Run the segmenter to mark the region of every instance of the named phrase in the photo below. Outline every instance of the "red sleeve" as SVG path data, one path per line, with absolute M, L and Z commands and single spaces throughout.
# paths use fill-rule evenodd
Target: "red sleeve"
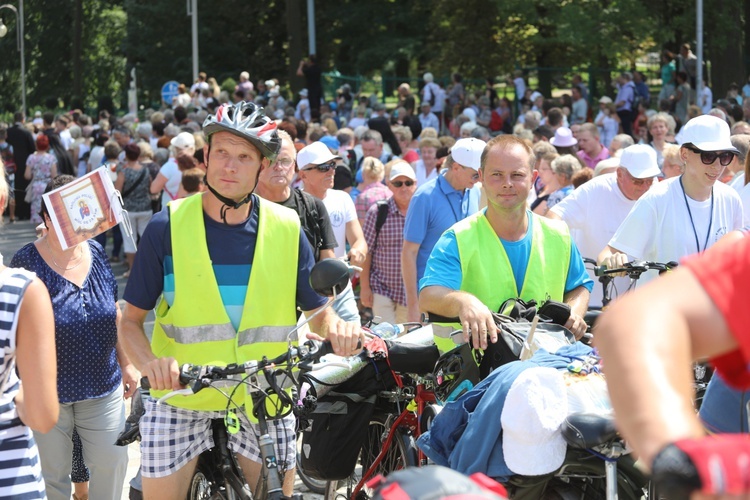
M 410 163 L 412 163 L 418 160 L 419 160 L 419 154 L 414 150 L 410 149 L 407 153 L 403 155 L 402 159 Z
M 715 358 L 710 361 L 729 384 L 738 388 L 750 388 L 750 369 L 748 365 L 750 358 L 750 308 L 747 303 L 750 298 L 750 237 L 746 237 L 736 243 L 708 251 L 703 254 L 685 259 L 682 264 L 693 273 L 721 313 L 739 345 L 737 350 Z

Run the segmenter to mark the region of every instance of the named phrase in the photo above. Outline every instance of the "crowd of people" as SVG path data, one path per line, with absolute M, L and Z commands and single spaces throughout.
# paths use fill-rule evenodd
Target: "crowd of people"
M 41 283 L 49 290 L 57 351 L 57 401 L 55 426 L 25 419 L 22 401 L 16 406 L 23 422 L 34 429 L 48 498 L 70 496 L 70 469 L 84 461 L 94 498 L 121 498 L 126 457 L 111 444 L 124 416 L 123 398 L 134 393 L 138 372 L 148 377 L 156 395 L 175 387 L 178 360 L 253 358 L 283 344 L 301 309 L 308 314 L 325 303 L 306 282 L 312 263 L 328 258 L 345 258 L 360 268 L 358 297 L 352 285 L 338 295 L 331 310 L 311 324 L 313 332 L 331 338 L 337 354 L 355 351 L 365 313 L 393 323 L 419 320 L 423 311 L 459 318 L 464 340 L 484 348 L 499 335 L 491 314 L 507 299 L 565 302 L 572 310 L 566 325 L 578 339 L 585 333 L 584 315 L 588 307 L 601 307 L 602 295 L 582 257 L 616 268 L 633 259 L 669 262 L 706 250 L 728 233 L 744 228 L 749 216 L 750 97 L 733 88 L 723 100 L 693 94 L 696 67 L 688 45 L 676 57 L 665 53 L 660 95 L 654 107 L 642 73 L 621 73 L 615 96 L 593 99 L 579 74 L 572 77 L 570 92 L 555 98 L 531 89 L 520 71 L 510 79 L 518 99 L 499 98 L 492 79 L 481 89 L 466 89 L 459 73 L 445 90 L 426 72 L 420 90 L 401 84 L 394 108 L 343 85 L 330 101 L 319 88 L 306 88 L 290 99 L 276 79 L 253 82 L 245 72 L 231 97 L 202 72 L 193 86 L 182 85 L 171 107 L 146 113 L 144 121 L 132 116 L 39 113 L 30 123 L 18 112 L 12 126 L 0 126 L 0 151 L 7 175 L 10 223 L 22 217 L 51 228 L 42 194 L 104 167 L 123 198 L 135 239 L 123 238 L 118 227 L 87 243 L 63 250 L 53 230 L 17 253 L 10 266 L 35 272 L 13 271 L 42 302 Z M 202 398 L 179 407 L 149 403 L 142 425 L 142 476 L 131 485 L 136 492 L 172 492 L 181 497 L 198 454 L 206 448 L 206 416 L 222 416 L 227 402 Z M 715 376 L 705 396 L 701 417 L 714 432 L 734 432 L 747 397 Z M 283 491 L 290 496 L 295 465 L 294 420 L 286 417 L 273 425 L 280 466 L 287 472 Z M 229 438 L 251 485 L 258 481 L 260 456 L 251 431 Z M 117 285 L 107 260 L 127 262 L 126 307 L 119 311 Z M 321 77 L 313 56 L 300 62 L 298 73 L 312 83 Z M 158 314 L 151 342 L 143 334 L 146 315 L 156 307 Z M 446 350 L 454 345 L 447 329 L 435 328 L 438 346 Z M 12 398 L 18 384 L 7 378 L 2 397 Z M 212 343 L 195 333 L 210 324 Z M 22 429 L 16 414 L 2 420 Z M 20 316 L 19 333 L 33 321 Z M 230 348 L 239 335 L 241 349 Z

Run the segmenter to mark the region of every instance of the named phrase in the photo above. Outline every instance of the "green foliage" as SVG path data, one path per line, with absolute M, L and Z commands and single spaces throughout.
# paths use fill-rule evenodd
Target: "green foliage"
M 666 48 L 676 53 L 681 42 L 694 42 L 695 5 L 676 0 L 338 0 L 316 2 L 317 50 L 321 69 L 358 77 L 382 76 L 388 94 L 393 80 L 413 80 L 428 69 L 439 79 L 460 70 L 468 80 L 505 76 L 518 67 L 561 68 L 538 72 L 538 84 L 544 91 L 553 85 L 566 84 L 560 77 L 572 67 L 589 68 L 599 81 L 608 84 L 609 71 L 597 73 L 597 68 L 632 67 L 641 55 Z M 93 108 L 102 96 L 122 106 L 131 68 L 136 67 L 141 102 L 158 103 L 160 88 L 168 79 L 192 84 L 191 20 L 183 0 L 25 0 L 27 101 L 31 110 L 47 105 L 64 109 L 81 100 L 74 95 L 79 88 L 84 107 Z M 294 73 L 300 48 L 307 53 L 306 12 L 304 0 L 268 0 L 264 2 L 198 0 L 200 69 L 232 89 L 229 79 L 249 70 L 251 81 L 279 78 L 283 86 L 299 84 Z M 722 62 L 713 67 L 713 78 L 723 84 L 744 73 L 740 56 L 744 47 L 745 7 L 741 0 L 705 0 L 705 58 Z M 15 25 L 12 12 L 1 12 L 10 32 L 0 42 L 4 63 L 0 67 L 0 112 L 17 110 L 20 104 L 20 69 L 15 44 Z M 738 51 L 736 64 L 732 64 L 731 55 Z

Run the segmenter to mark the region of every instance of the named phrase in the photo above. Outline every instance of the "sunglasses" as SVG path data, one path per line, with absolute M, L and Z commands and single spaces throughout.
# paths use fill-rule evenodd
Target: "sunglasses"
M 406 180 L 408 181 L 392 181 L 391 184 L 396 188 L 401 188 L 404 184 L 408 187 L 414 186 L 415 182 L 416 181 L 410 180 Z
M 326 172 L 330 170 L 336 169 L 336 165 L 335 161 L 331 161 L 326 163 L 318 165 L 315 165 L 309 168 L 303 169 L 301 170 L 306 171 L 308 171 L 317 170 L 321 172 Z
M 721 166 L 728 166 L 732 161 L 736 153 L 729 151 L 719 152 L 715 152 L 711 151 L 709 152 L 700 150 L 696 148 L 687 147 L 689 150 L 695 153 L 700 155 L 702 163 L 706 165 L 710 165 L 714 163 L 718 158 Z

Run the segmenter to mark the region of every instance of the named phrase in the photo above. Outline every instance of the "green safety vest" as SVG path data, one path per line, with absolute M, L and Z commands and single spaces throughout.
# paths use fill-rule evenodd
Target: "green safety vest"
M 296 296 L 300 224 L 298 215 L 292 210 L 259 198 L 259 215 L 257 241 L 239 331 L 235 330 L 226 312 L 212 266 L 206 239 L 201 194 L 170 202 L 170 226 L 175 282 L 174 302 L 170 309 L 163 297 L 156 309 L 156 319 L 151 345 L 153 353 L 159 357 L 174 357 L 180 365 L 185 363 L 219 366 L 277 356 L 287 348 L 287 336 L 296 323 Z M 194 395 L 173 397 L 167 402 L 176 407 L 206 411 L 227 409 L 228 399 L 217 390 L 207 388 Z M 250 398 L 241 387 L 232 399 L 239 404 L 245 402 L 245 409 L 251 409 Z M 170 391 L 152 391 L 156 399 Z
M 519 295 L 512 267 L 502 243 L 485 215 L 485 211 L 481 211 L 455 224 L 452 228 L 455 232 L 462 272 L 461 290 L 473 294 L 492 311 L 497 312 L 504 301 L 511 298 L 519 298 L 525 301 L 536 300 L 539 305 L 548 299 L 562 301 L 564 296 L 571 254 L 571 240 L 568 228 L 564 222 L 553 220 L 531 213 L 532 220 L 532 244 L 522 290 Z M 440 348 L 452 349 L 455 345 L 436 338 L 436 342 Z M 453 326 L 460 330 L 460 325 Z

